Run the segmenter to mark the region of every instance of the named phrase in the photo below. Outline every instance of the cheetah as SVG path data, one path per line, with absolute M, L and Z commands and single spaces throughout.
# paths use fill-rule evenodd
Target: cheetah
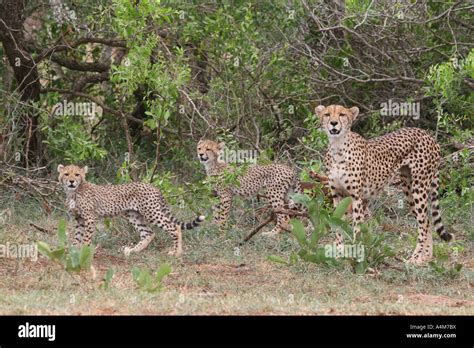
M 352 197 L 352 217 L 355 236 L 359 231 L 358 224 L 362 222 L 367 211 L 367 201 L 387 185 L 391 178 L 398 172 L 402 180 L 403 190 L 409 204 L 412 214 L 416 217 L 419 233 L 415 250 L 408 262 L 420 265 L 432 258 L 433 243 L 427 215 L 428 205 L 428 200 L 431 199 L 431 214 L 434 221 L 434 228 L 444 242 L 451 240 L 453 236 L 445 230 L 441 220 L 438 197 L 439 179 L 440 148 L 437 142 L 424 130 L 417 128 L 402 128 L 394 132 L 368 140 L 350 130 L 353 123 L 360 111 L 356 106 L 349 109 L 339 105 L 332 105 L 327 107 L 320 105 L 314 109 L 321 122 L 321 126 L 327 134 L 329 139 L 329 149 L 325 158 L 325 163 L 329 177 L 329 183 L 334 205 L 337 205 L 342 198 L 348 196 Z M 343 242 L 342 235 L 336 234 L 336 244 L 341 246 Z
M 59 165 L 57 169 L 59 176 L 59 181 L 62 185 L 66 194 L 66 204 L 70 214 L 75 220 L 75 233 L 73 245 L 90 245 L 96 222 L 98 217 L 111 217 L 123 214 L 140 234 L 140 240 L 133 248 L 125 247 L 124 252 L 127 256 L 133 252 L 137 253 L 145 249 L 154 238 L 154 234 L 148 226 L 150 224 L 158 226 L 171 234 L 175 246 L 168 254 L 178 256 L 182 255 L 182 229 L 191 229 L 198 226 L 206 217 L 200 216 L 190 223 L 181 223 L 173 217 L 160 191 L 150 184 L 137 182 L 118 185 L 97 185 L 86 181 L 85 177 L 88 171 L 88 166 L 82 167 L 74 165 Z
M 265 189 L 273 209 L 285 208 L 285 201 L 291 209 L 301 209 L 300 205 L 287 197 L 291 193 L 303 193 L 295 170 L 285 165 L 279 164 L 270 164 L 268 165 L 256 165 L 252 166 L 247 170 L 246 174 L 239 178 L 239 185 L 229 187 L 225 187 L 218 185 L 214 188 L 216 193 L 219 198 L 219 203 L 213 208 L 214 222 L 222 229 L 226 224 L 231 210 L 232 200 L 235 195 L 247 197 L 256 195 L 260 190 Z M 211 140 L 202 139 L 197 143 L 197 152 L 200 162 L 204 165 L 207 176 L 217 176 L 224 172 L 230 166 L 222 160 L 218 157 L 225 147 L 225 143 L 218 143 Z M 288 215 L 282 214 L 276 214 L 276 226 L 266 235 L 275 236 L 285 230 L 289 230 L 288 223 L 290 219 Z

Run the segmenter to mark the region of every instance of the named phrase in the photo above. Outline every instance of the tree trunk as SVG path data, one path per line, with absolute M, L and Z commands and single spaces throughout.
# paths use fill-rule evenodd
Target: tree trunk
M 4 0 L 0 2 L 0 38 L 10 65 L 12 67 L 15 79 L 18 85 L 16 88 L 20 98 L 20 107 L 15 109 L 20 111 L 19 121 L 21 129 L 19 131 L 23 139 L 24 156 L 21 161 L 27 166 L 39 160 L 41 153 L 41 144 L 38 126 L 38 112 L 29 104 L 39 99 L 40 91 L 40 84 L 36 65 L 30 53 L 25 49 L 24 40 L 23 24 L 25 19 L 25 9 L 26 1 L 18 0 Z

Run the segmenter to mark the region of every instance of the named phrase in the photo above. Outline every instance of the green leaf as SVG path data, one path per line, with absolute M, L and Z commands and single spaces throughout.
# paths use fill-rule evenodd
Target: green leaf
M 152 281 L 151 280 L 151 276 L 148 270 L 144 268 L 140 271 L 140 273 L 138 279 L 138 281 L 137 281 L 140 286 L 145 289 L 150 288 L 151 286 Z
M 312 226 L 316 226 L 319 224 L 320 220 L 320 205 L 316 203 L 318 202 L 312 201 L 307 205 L 308 209 L 308 212 L 311 222 L 314 225 Z
M 66 264 L 66 270 L 69 272 L 78 272 L 80 269 L 80 257 L 79 252 L 76 248 L 73 248 L 69 249 L 69 256 L 67 257 Z
M 295 236 L 299 242 L 300 246 L 306 246 L 307 244 L 306 235 L 304 227 L 301 221 L 294 219 L 293 218 L 291 222 L 293 229 L 292 227 L 292 232 Z
M 115 273 L 115 271 L 113 268 L 109 268 L 104 276 L 103 281 L 105 282 L 100 286 L 105 290 L 107 290 L 109 287 L 111 281 Z
M 294 202 L 302 204 L 305 206 L 309 206 L 308 205 L 311 201 L 310 197 L 307 196 L 307 195 L 299 193 L 292 193 L 294 194 L 290 194 L 290 197 Z
M 66 248 L 62 247 L 55 250 L 50 253 L 50 257 L 52 260 L 63 261 L 64 261 L 65 255 L 65 249 Z
M 344 214 L 347 210 L 352 201 L 351 197 L 345 197 L 338 205 L 335 209 L 334 213 L 332 215 L 333 218 L 341 219 Z
M 286 260 L 281 257 L 274 255 L 269 255 L 267 258 L 268 260 L 273 262 L 287 265 L 289 263 Z
M 366 261 L 363 261 L 356 264 L 355 269 L 356 274 L 363 274 L 365 273 L 367 268 L 367 264 Z
M 48 258 L 51 258 L 50 253 L 51 255 L 51 250 L 49 245 L 47 243 L 40 241 L 38 241 L 37 244 L 38 251 L 42 254 Z
M 66 229 L 66 221 L 63 219 L 62 218 L 59 222 L 58 227 L 58 237 L 59 245 L 61 246 L 65 246 L 67 242 Z
M 80 251 L 79 260 L 80 267 L 83 269 L 89 269 L 91 265 L 94 251 L 94 249 L 92 246 L 84 245 L 81 249 Z
M 133 278 L 135 282 L 138 282 L 138 279 L 140 275 L 140 270 L 137 266 L 133 267 L 132 272 L 131 270 Z
M 157 273 L 155 278 L 156 282 L 160 283 L 163 278 L 171 273 L 172 269 L 170 265 L 166 263 L 162 265 L 161 265 Z

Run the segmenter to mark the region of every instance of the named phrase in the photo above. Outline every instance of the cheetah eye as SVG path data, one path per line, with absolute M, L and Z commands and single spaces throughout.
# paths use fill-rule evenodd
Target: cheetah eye
M 331 114 L 327 113 L 322 116 L 326 117 L 329 117 L 330 115 Z
M 64 173 L 64 176 L 69 176 L 69 173 Z
M 75 176 L 78 177 L 81 175 L 78 173 L 76 173 Z
M 341 112 L 340 117 L 346 117 L 347 115 L 342 113 Z

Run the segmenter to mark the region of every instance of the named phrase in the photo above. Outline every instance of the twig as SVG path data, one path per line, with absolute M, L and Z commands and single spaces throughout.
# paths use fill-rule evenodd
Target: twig
M 54 231 L 41 227 L 31 222 L 30 221 L 29 225 L 35 228 L 41 232 L 49 234 L 53 234 L 54 232 Z
M 247 242 L 256 234 L 265 226 L 271 222 L 275 219 L 275 215 L 276 214 L 272 213 L 269 218 L 258 226 L 248 234 L 240 244 L 241 245 L 242 245 Z
M 392 268 L 401 272 L 405 272 L 405 269 L 402 268 L 394 265 L 389 264 L 385 262 L 382 262 L 381 264 L 389 268 Z

